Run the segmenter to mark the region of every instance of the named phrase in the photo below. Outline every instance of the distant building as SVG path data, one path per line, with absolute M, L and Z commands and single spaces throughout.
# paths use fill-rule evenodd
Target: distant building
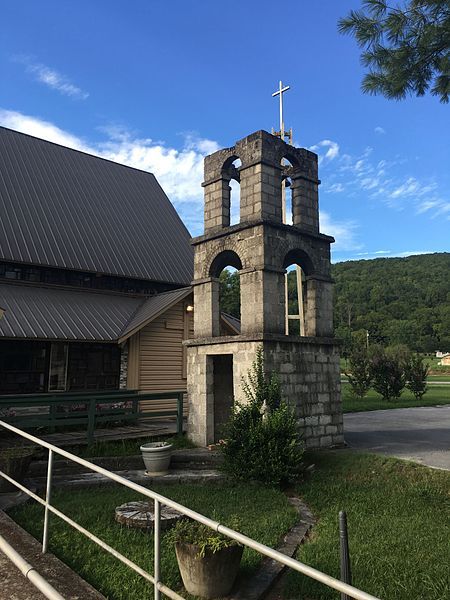
M 439 363 L 439 365 L 443 366 L 450 365 L 450 353 L 444 355 L 441 359 Z
M 188 232 L 154 175 L 4 128 L 0 128 L 0 307 L 0 394 L 109 389 L 127 386 L 134 389 L 162 391 L 186 388 L 186 359 L 182 344 L 192 326 L 192 292 L 189 286 L 193 275 L 193 255 Z

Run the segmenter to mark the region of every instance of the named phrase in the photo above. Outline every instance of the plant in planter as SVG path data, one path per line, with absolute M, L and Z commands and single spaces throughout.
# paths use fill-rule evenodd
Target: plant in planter
M 187 520 L 180 520 L 167 535 L 167 539 L 175 544 L 176 555 L 184 587 L 189 594 L 207 599 L 222 597 L 229 594 L 235 582 L 242 556 L 243 548 L 239 543 L 221 534 L 198 522 Z
M 171 458 L 172 448 L 172 444 L 162 441 L 157 442 L 152 442 L 141 445 L 140 448 L 146 469 L 148 475 L 164 475 L 168 473 Z
M 13 434 L 8 430 L 0 429 L 0 470 L 18 482 L 22 483 L 35 452 L 35 448 L 29 445 L 24 444 L 22 439 Z M 13 492 L 19 489 L 2 477 L 0 477 L 0 493 L 6 493 Z M 6 419 L 16 414 L 9 409 L 3 409 L 0 413 L 0 419 Z

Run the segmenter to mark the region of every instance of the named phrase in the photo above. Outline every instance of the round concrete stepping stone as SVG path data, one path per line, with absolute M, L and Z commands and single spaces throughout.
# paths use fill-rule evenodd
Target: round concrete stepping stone
M 149 530 L 153 530 L 154 526 L 154 507 L 153 502 L 143 501 L 136 501 L 125 503 L 115 508 L 115 520 L 119 523 L 128 527 Z M 167 529 L 174 525 L 183 515 L 177 511 L 167 506 L 161 506 L 160 515 L 161 530 Z

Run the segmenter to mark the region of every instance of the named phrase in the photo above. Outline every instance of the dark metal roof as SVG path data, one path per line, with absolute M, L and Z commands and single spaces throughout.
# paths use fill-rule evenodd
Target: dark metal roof
M 153 174 L 119 164 L 8 129 L 0 126 L 0 260 L 58 267 L 186 285 L 192 280 L 193 252 L 190 243 L 190 235 Z
M 114 342 L 123 337 L 128 337 L 150 322 L 191 292 L 189 287 L 149 297 L 137 297 L 90 291 L 38 287 L 33 285 L 11 284 L 0 284 L 0 305 L 6 310 L 0 322 L 0 338 L 66 340 Z
M 225 323 L 239 334 L 241 331 L 241 320 L 227 313 L 223 312 L 221 312 L 221 317 Z
M 172 291 L 159 294 L 148 298 L 138 309 L 123 331 L 121 333 L 119 341 L 123 341 L 147 324 L 152 321 L 177 303 L 193 292 L 191 287 L 179 289 Z

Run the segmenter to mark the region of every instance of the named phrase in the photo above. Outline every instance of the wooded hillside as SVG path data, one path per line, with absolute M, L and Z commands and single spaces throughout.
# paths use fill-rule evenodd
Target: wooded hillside
M 437 253 L 401 258 L 384 258 L 336 263 L 332 267 L 332 274 L 335 281 L 335 320 L 336 334 L 341 337 L 348 335 L 348 330 L 367 329 L 373 342 L 380 342 L 386 345 L 395 344 L 406 344 L 412 349 L 424 352 L 437 350 L 450 351 L 450 253 Z
M 450 253 L 436 253 L 402 258 L 384 258 L 336 263 L 332 267 L 332 274 L 335 281 L 335 321 L 336 335 L 347 340 L 351 331 L 367 330 L 371 341 L 385 345 L 406 344 L 414 351 L 431 352 L 437 350 L 450 351 Z M 221 309 L 239 318 L 239 280 L 237 274 L 224 271 L 221 275 Z M 294 271 L 289 276 L 290 313 L 297 312 L 294 290 L 295 286 Z

